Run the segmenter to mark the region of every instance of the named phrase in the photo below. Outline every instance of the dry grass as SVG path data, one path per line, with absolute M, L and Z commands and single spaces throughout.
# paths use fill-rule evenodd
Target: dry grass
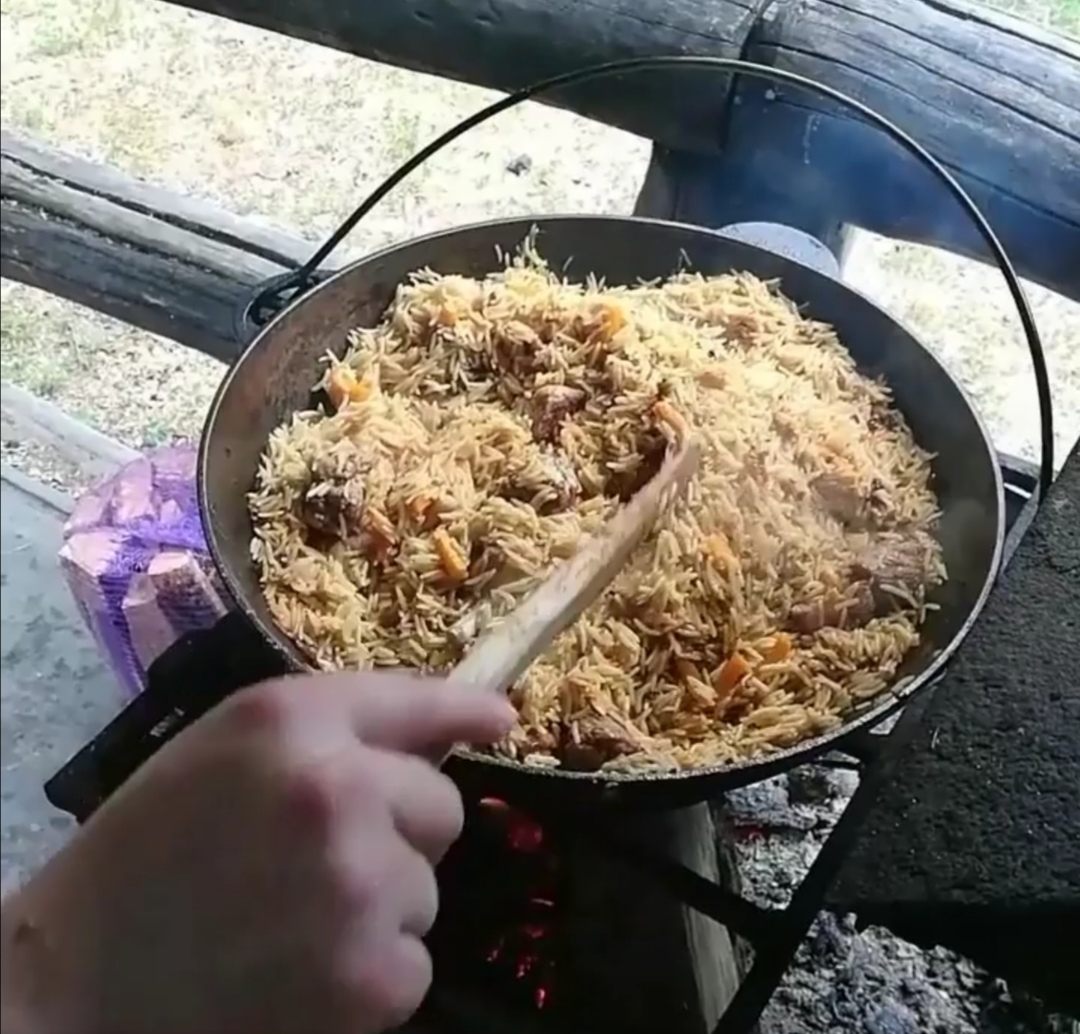
M 174 189 L 212 197 L 240 212 L 260 215 L 314 239 L 326 233 L 363 192 L 431 135 L 491 98 L 487 91 L 415 75 L 173 7 L 127 0 L 4 0 L 2 11 L 2 119 L 6 126 L 28 130 L 55 144 L 151 178 Z M 526 105 L 468 136 L 405 184 L 354 236 L 356 249 L 495 214 L 558 211 L 628 212 L 648 160 L 645 142 L 555 110 Z M 27 288 L 3 283 L 3 377 L 56 400 L 107 431 L 137 446 L 196 433 L 221 368 L 211 360 Z M 973 391 L 1003 447 L 1029 453 L 1034 439 L 1030 376 L 1006 295 L 995 273 L 943 254 L 862 237 L 850 270 L 854 281 L 919 328 Z M 1057 385 L 1061 451 L 1080 433 L 1080 307 L 1037 289 L 1032 291 Z M 1079 0 L 1016 0 L 1013 11 L 1080 34 Z M 40 469 L 46 466 L 5 442 L 5 457 Z M 517 175 L 507 167 L 525 155 L 532 164 Z M 140 389 L 140 405 L 130 403 L 133 381 Z

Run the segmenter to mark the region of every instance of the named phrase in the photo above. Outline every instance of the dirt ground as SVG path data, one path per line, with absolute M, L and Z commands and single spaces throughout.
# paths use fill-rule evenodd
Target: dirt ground
M 275 222 L 314 240 L 327 233 L 363 192 L 432 135 L 493 97 L 488 91 L 424 77 L 170 6 L 129 0 L 2 0 L 2 123 L 181 191 L 210 197 L 242 213 Z M 632 205 L 648 159 L 646 142 L 566 113 L 529 104 L 473 132 L 401 186 L 350 240 L 356 251 L 432 229 L 499 214 L 552 211 L 625 212 Z M 2 290 L 3 378 L 52 400 L 135 447 L 196 434 L 222 369 L 216 362 L 66 302 L 5 280 Z M 1030 372 L 1019 330 L 999 275 L 975 263 L 861 234 L 847 273 L 855 283 L 913 324 L 973 392 L 1002 449 L 1032 455 L 1036 428 Z M 1080 307 L 1033 286 L 1030 293 L 1047 346 L 1056 389 L 1059 454 L 1080 434 Z M 1012 11 L 1080 35 L 1080 0 L 1025 0 Z M 5 459 L 66 481 L 68 474 L 45 456 L 5 442 Z M 131 383 L 142 385 L 142 406 L 131 405 Z

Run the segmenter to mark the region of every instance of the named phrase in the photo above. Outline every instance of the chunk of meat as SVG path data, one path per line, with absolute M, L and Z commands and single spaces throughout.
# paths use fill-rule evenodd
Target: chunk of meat
M 887 615 L 911 605 L 905 597 L 917 598 L 925 586 L 928 543 L 917 539 L 884 543 L 867 550 L 850 568 L 852 583 L 846 592 L 821 595 L 793 606 L 788 615 L 789 628 L 801 634 L 810 634 L 825 627 L 854 628 L 863 626 L 875 618 Z
M 398 537 L 393 524 L 385 513 L 368 506 L 363 515 L 360 542 L 362 550 L 372 562 L 382 563 L 398 546 Z
M 616 495 L 622 501 L 627 501 L 635 495 L 657 474 L 661 467 L 668 448 L 668 443 L 662 432 L 654 428 L 646 431 L 640 448 L 641 462 L 631 470 L 618 472 L 611 477 L 606 488 L 605 495 Z
M 799 634 L 811 634 L 829 625 L 829 615 L 825 596 L 816 596 L 805 602 L 794 604 L 791 608 L 788 615 L 788 624 L 791 630 Z
M 903 427 L 903 420 L 897 412 L 891 408 L 889 401 L 885 400 L 876 400 L 871 404 L 869 417 L 867 421 L 867 426 L 870 431 L 884 430 L 891 433 L 895 433 Z
M 874 603 L 874 610 L 877 615 L 884 615 L 907 606 L 903 594 L 916 598 L 925 588 L 930 545 L 924 538 L 916 536 L 908 539 L 883 541 L 866 549 L 852 565 L 850 571 L 851 577 L 868 586 Z M 890 587 L 901 592 L 890 591 Z
M 718 364 L 702 369 L 698 375 L 698 382 L 705 387 L 713 389 L 725 389 L 728 385 L 728 379 L 722 367 Z
M 551 443 L 557 439 L 560 428 L 567 417 L 583 408 L 588 397 L 584 390 L 565 385 L 545 385 L 534 392 L 531 402 L 532 420 L 532 432 L 535 439 L 542 442 Z
M 405 507 L 406 513 L 421 531 L 431 531 L 437 526 L 439 518 L 437 500 L 431 496 L 421 495 L 409 500 Z
M 545 515 L 569 510 L 581 495 L 581 483 L 570 461 L 559 453 L 551 452 L 542 454 L 538 461 L 531 462 L 509 475 L 498 493 L 504 498 L 533 504 L 538 512 Z
M 760 329 L 757 318 L 747 314 L 734 314 L 727 319 L 724 326 L 725 335 L 729 341 L 738 346 L 746 348 L 750 347 L 755 343 L 757 335 Z
M 878 478 L 873 478 L 870 483 L 865 506 L 865 515 L 864 526 L 876 528 L 878 530 L 896 529 L 897 525 L 897 509 L 893 498 L 885 483 Z
M 568 727 L 565 731 L 558 756 L 566 768 L 582 771 L 596 771 L 606 762 L 622 756 L 640 751 L 645 744 L 645 737 L 633 729 L 608 716 L 589 714 L 576 720 L 578 736 L 574 737 Z
M 360 529 L 364 514 L 365 491 L 362 478 L 354 476 L 329 478 L 316 481 L 308 487 L 299 505 L 299 517 L 307 527 L 321 535 L 344 539 L 352 538 Z
M 862 530 L 872 527 L 880 529 L 888 527 L 895 517 L 895 505 L 884 483 L 878 478 L 873 479 L 866 490 L 860 489 L 851 477 L 837 472 L 830 472 L 813 479 L 811 485 L 826 512 L 848 528 L 855 530 Z
M 867 500 L 852 478 L 840 473 L 830 472 L 817 476 L 811 484 L 825 511 L 841 523 L 850 526 L 858 524 L 865 514 Z
M 467 581 L 476 582 L 475 589 L 489 592 L 521 577 L 521 571 L 509 562 L 502 548 L 496 544 L 473 542 Z
M 519 378 L 530 375 L 535 369 L 537 351 L 541 342 L 535 331 L 523 322 L 510 320 L 499 329 L 500 336 L 494 344 L 493 354 L 498 365 L 502 370 Z

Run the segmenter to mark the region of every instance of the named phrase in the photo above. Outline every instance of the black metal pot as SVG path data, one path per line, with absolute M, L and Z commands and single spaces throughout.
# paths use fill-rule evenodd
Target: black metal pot
M 512 252 L 535 226 L 542 255 L 555 267 L 582 278 L 590 272 L 615 285 L 665 277 L 686 264 L 708 275 L 740 269 L 780 283 L 809 316 L 832 324 L 864 373 L 885 379 L 921 446 L 934 454 L 935 487 L 942 506 L 940 535 L 950 580 L 938 591 L 919 646 L 899 670 L 893 692 L 852 711 L 841 728 L 792 748 L 739 763 L 669 775 L 546 770 L 461 751 L 448 764 L 461 785 L 515 802 L 589 807 L 596 803 L 659 808 L 688 804 L 761 779 L 835 748 L 861 753 L 856 745 L 865 731 L 933 682 L 968 631 L 985 603 L 1001 561 L 1005 519 L 1001 476 L 987 432 L 959 385 L 909 331 L 860 293 L 802 262 L 710 230 L 653 220 L 612 217 L 549 217 L 496 221 L 439 233 L 384 249 L 321 281 L 321 264 L 361 218 L 425 160 L 475 126 L 519 103 L 570 85 L 661 68 L 702 68 L 772 80 L 779 85 L 817 93 L 878 128 L 930 171 L 963 209 L 1004 275 L 1030 347 L 1040 407 L 1041 496 L 1053 477 L 1053 440 L 1048 375 L 1033 317 L 1015 272 L 985 218 L 952 176 L 920 144 L 857 100 L 789 71 L 729 58 L 663 56 L 629 59 L 566 73 L 517 91 L 465 119 L 420 150 L 374 190 L 300 270 L 265 284 L 240 316 L 244 330 L 285 295 L 313 288 L 262 330 L 227 375 L 211 409 L 200 448 L 199 485 L 203 519 L 215 563 L 240 608 L 209 631 L 185 637 L 152 666 L 146 691 L 47 784 L 51 802 L 83 819 L 171 736 L 239 687 L 307 664 L 270 618 L 249 559 L 251 530 L 246 501 L 267 436 L 295 410 L 307 405 L 318 358 L 328 350 L 344 349 L 346 330 L 378 321 L 402 279 L 420 267 L 478 277 L 496 269 L 497 251 Z
M 941 502 L 940 536 L 950 580 L 937 592 L 920 645 L 899 671 L 896 691 L 850 714 L 839 729 L 783 751 L 742 762 L 666 775 L 537 769 L 498 758 L 459 751 L 452 765 L 459 781 L 513 801 L 564 794 L 568 804 L 579 805 L 597 797 L 607 802 L 642 806 L 687 804 L 760 779 L 837 747 L 929 684 L 963 639 L 984 604 L 1000 564 L 1004 529 L 1003 489 L 996 457 L 986 430 L 962 389 L 926 348 L 890 315 L 840 281 L 779 254 L 703 229 L 659 221 L 614 217 L 552 217 L 499 221 L 452 230 L 397 245 L 356 262 L 319 285 L 266 327 L 227 374 L 213 403 L 201 443 L 199 486 L 202 513 L 212 556 L 242 615 L 186 642 L 152 670 L 148 691 L 50 785 L 52 800 L 70 810 L 73 796 L 89 807 L 174 732 L 231 691 L 274 672 L 305 670 L 308 662 L 271 620 L 250 559 L 251 526 L 246 499 L 269 433 L 295 411 L 308 406 L 319 358 L 329 350 L 342 351 L 349 328 L 377 323 L 401 281 L 420 267 L 477 277 L 496 270 L 499 252 L 509 253 L 536 227 L 541 254 L 570 277 L 594 274 L 615 285 L 662 277 L 684 265 L 708 275 L 740 270 L 778 281 L 809 317 L 832 323 L 863 373 L 885 379 L 920 445 L 933 454 L 934 485 Z

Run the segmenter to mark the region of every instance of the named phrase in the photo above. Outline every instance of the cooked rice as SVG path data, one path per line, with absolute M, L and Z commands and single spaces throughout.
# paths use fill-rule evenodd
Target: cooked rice
M 919 637 L 927 590 L 944 579 L 929 465 L 881 384 L 862 376 L 830 327 L 803 318 L 775 287 L 743 273 L 709 278 L 683 273 L 662 284 L 610 288 L 563 282 L 531 255 L 480 281 L 422 271 L 401 287 L 379 327 L 353 330 L 344 360 L 331 359 L 322 386 L 351 400 L 297 415 L 271 435 L 250 503 L 255 531 L 252 553 L 273 617 L 317 666 L 327 669 L 401 666 L 444 672 L 458 662 L 471 641 L 516 606 L 557 562 L 597 530 L 655 465 L 670 437 L 672 410 L 700 437 L 703 460 L 686 497 L 669 512 L 599 601 L 534 664 L 512 692 L 520 724 L 495 751 L 533 765 L 691 767 L 728 762 L 781 748 L 836 727 L 849 709 L 882 693 Z M 536 416 L 540 397 L 562 402 L 566 412 Z

